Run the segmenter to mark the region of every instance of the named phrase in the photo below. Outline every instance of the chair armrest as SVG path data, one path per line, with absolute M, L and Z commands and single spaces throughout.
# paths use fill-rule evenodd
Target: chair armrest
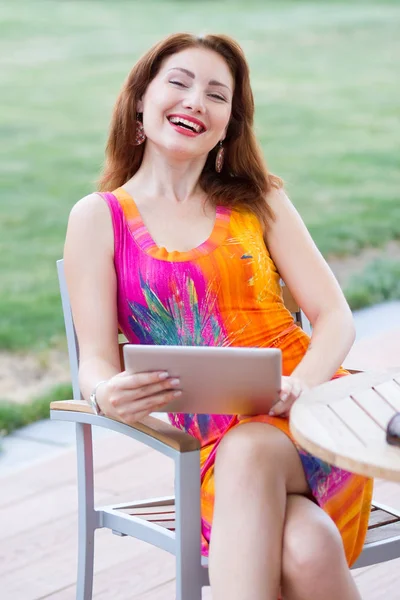
M 102 416 L 97 418 L 102 421 L 107 420 L 120 423 L 127 427 L 138 431 L 157 440 L 167 446 L 182 453 L 200 450 L 200 443 L 198 439 L 188 434 L 165 422 L 150 416 L 144 418 L 133 425 L 128 425 L 116 419 L 111 419 L 108 417 Z M 53 411 L 69 411 L 77 413 L 84 413 L 95 416 L 90 406 L 83 400 L 67 400 L 63 401 L 52 401 L 49 408 Z

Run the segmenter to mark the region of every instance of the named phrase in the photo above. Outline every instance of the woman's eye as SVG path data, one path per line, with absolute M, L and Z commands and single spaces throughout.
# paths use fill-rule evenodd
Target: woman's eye
M 222 96 L 218 94 L 209 94 L 210 97 L 223 101 L 226 101 L 226 99 Z
M 180 87 L 186 87 L 182 82 L 175 80 L 170 80 L 170 83 L 176 85 Z

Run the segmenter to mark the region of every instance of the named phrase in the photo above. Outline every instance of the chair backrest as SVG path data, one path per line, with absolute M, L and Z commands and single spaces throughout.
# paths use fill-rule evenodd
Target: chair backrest
M 65 278 L 63 259 L 57 261 L 57 268 L 61 297 L 64 319 L 67 341 L 73 392 L 73 398 L 78 400 L 82 399 L 79 383 L 78 373 L 79 367 L 79 349 L 78 342 L 74 326 L 68 291 Z M 311 329 L 309 322 L 294 299 L 290 291 L 281 279 L 283 299 L 286 307 L 292 314 L 295 321 L 306 333 L 311 334 Z M 123 334 L 119 334 L 119 343 L 121 366 L 123 369 L 123 345 L 127 342 Z
M 79 370 L 79 347 L 74 325 L 67 286 L 66 283 L 64 269 L 64 263 L 62 259 L 57 261 L 57 268 L 60 290 L 63 312 L 67 343 L 70 367 L 73 393 L 73 399 L 78 400 L 82 399 L 81 391 L 80 391 L 78 374 Z

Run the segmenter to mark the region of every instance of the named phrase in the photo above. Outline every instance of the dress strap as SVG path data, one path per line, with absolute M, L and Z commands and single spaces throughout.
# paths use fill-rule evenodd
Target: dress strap
M 114 238 L 114 255 L 115 257 L 119 256 L 119 252 L 122 238 L 123 240 L 124 229 L 126 226 L 124 214 L 122 208 L 118 199 L 113 193 L 109 192 L 96 192 L 106 203 L 110 211 L 113 226 Z

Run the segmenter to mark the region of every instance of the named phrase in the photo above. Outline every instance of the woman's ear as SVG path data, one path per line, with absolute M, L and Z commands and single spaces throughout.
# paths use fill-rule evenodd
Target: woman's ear
M 136 112 L 141 113 L 143 113 L 143 100 L 141 99 L 137 101 L 137 108 Z

